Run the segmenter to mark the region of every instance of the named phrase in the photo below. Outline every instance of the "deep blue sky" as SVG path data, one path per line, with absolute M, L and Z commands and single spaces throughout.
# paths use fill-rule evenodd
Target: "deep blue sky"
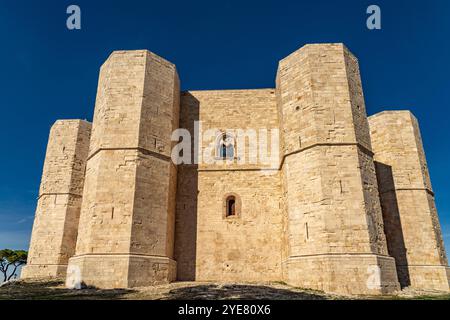
M 0 100 L 2 124 L 0 128 L 1 145 L 0 168 L 0 248 L 27 249 L 29 240 L 49 129 L 55 119 L 76 118 L 92 120 L 99 67 L 112 51 L 118 49 L 148 49 L 177 64 L 183 89 L 213 89 L 274 87 L 274 79 L 278 61 L 306 43 L 344 42 L 360 60 L 368 114 L 387 109 L 410 109 L 419 118 L 447 250 L 450 246 L 450 197 L 448 185 L 450 178 L 450 135 L 448 128 L 450 109 L 450 1 L 375 0 L 371 1 L 281 1 L 148 1 L 14 1 L 0 0 Z M 80 5 L 82 12 L 82 31 L 66 30 L 66 7 L 71 4 Z M 382 8 L 382 31 L 369 31 L 366 27 L 366 8 L 372 3 Z

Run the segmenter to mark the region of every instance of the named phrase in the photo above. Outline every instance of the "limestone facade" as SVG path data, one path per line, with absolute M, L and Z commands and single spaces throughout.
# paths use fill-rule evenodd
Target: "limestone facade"
M 444 246 L 428 169 L 417 119 L 408 111 L 388 111 L 369 117 L 370 126 L 380 188 L 380 196 L 384 217 L 386 234 L 388 241 L 389 252 L 396 260 L 399 279 L 402 286 L 408 286 L 449 291 L 449 284 L 450 272 Z
M 287 234 L 284 275 L 287 282 L 300 286 L 314 287 L 325 291 L 342 292 L 361 292 L 365 289 L 368 270 L 375 267 L 380 269 L 377 275 L 380 293 L 393 291 L 398 288 L 394 259 L 388 256 L 375 170 L 368 126 L 357 61 L 343 45 L 307 45 L 280 62 L 277 78 L 277 87 L 281 120 L 284 163 L 282 170 L 285 199 L 284 214 Z
M 449 271 L 417 121 L 410 113 L 384 113 L 367 118 L 357 59 L 341 44 L 306 45 L 279 62 L 275 89 L 191 91 L 180 92 L 180 84 L 175 65 L 146 50 L 114 52 L 101 68 L 91 138 L 89 123 L 69 120 L 58 120 L 51 131 L 30 249 L 30 258 L 23 277 L 56 276 L 76 271 L 77 281 L 87 285 L 108 288 L 135 287 L 179 280 L 218 281 L 283 281 L 291 285 L 339 293 L 366 294 L 388 293 L 408 285 L 423 289 L 449 290 Z M 191 147 L 177 154 L 191 161 L 173 162 L 174 149 L 181 141 L 173 132 L 179 128 L 190 134 L 182 141 Z M 61 138 L 72 141 L 71 147 L 66 149 L 67 158 L 61 157 Z M 59 239 L 51 246 L 43 246 L 49 239 Z M 57 200 L 54 191 L 65 195 Z M 262 152 L 262 145 L 267 146 L 267 154 Z
M 22 277 L 34 277 L 61 276 L 65 275 L 69 258 L 74 255 L 77 237 L 84 182 L 84 178 L 87 155 L 89 148 L 91 129 L 91 124 L 85 121 L 77 120 L 59 120 L 51 127 L 48 143 L 39 193 L 27 264 L 22 270 Z

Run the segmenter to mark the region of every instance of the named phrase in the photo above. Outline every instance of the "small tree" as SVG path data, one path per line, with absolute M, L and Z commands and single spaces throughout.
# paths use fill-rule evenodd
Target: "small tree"
M 19 266 L 26 264 L 27 258 L 27 251 L 21 250 L 16 250 L 4 249 L 0 251 L 0 270 L 3 274 L 3 281 L 9 281 L 13 277 Z M 12 272 L 8 277 L 8 272 L 12 268 Z

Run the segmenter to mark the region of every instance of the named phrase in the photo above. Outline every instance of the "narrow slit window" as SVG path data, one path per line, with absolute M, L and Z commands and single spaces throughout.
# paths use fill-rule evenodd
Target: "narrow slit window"
M 305 230 L 306 240 L 310 239 L 309 238 L 309 234 L 308 223 L 305 223 Z
M 228 217 L 237 215 L 236 214 L 236 200 L 234 196 L 231 196 L 227 198 L 226 209 L 226 216 Z

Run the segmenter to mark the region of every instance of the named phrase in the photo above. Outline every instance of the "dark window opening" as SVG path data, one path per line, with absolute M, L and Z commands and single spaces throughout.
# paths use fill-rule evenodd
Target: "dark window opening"
M 236 214 L 236 201 L 234 196 L 231 196 L 227 198 L 227 202 L 226 215 L 227 217 L 231 216 L 235 216 Z
M 220 153 L 221 158 L 227 158 L 227 148 L 225 144 L 222 144 L 221 151 L 221 155 Z
M 234 157 L 234 140 L 233 136 L 229 135 L 230 134 L 223 133 L 220 137 L 218 141 L 217 150 L 216 155 L 220 158 L 225 160 L 226 159 L 233 159 Z

